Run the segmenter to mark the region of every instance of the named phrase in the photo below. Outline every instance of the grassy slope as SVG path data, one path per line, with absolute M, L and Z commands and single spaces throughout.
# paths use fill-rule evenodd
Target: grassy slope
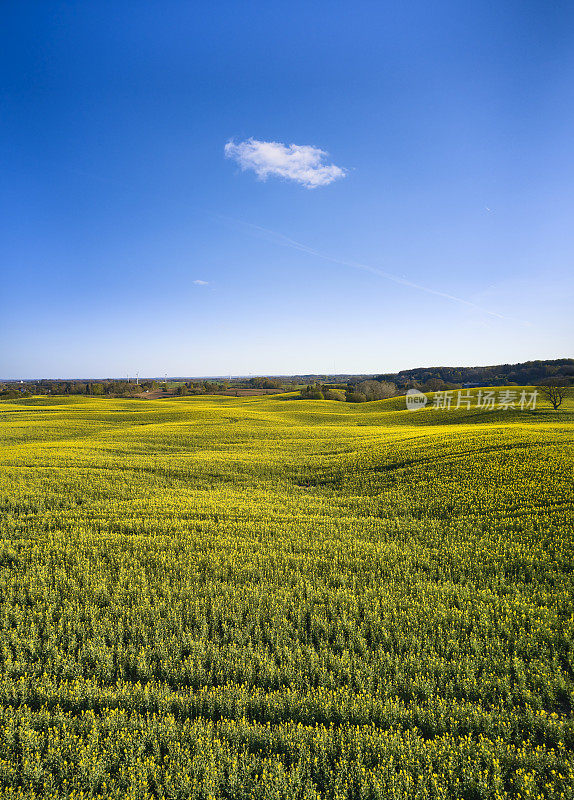
M 286 397 L 186 398 L 156 403 L 71 397 L 2 402 L 2 548 L 0 553 L 1 627 L 0 786 L 63 797 L 80 790 L 104 797 L 501 797 L 567 797 L 574 780 L 572 708 L 573 691 L 572 400 L 559 412 L 404 411 L 399 399 L 359 405 L 293 400 Z

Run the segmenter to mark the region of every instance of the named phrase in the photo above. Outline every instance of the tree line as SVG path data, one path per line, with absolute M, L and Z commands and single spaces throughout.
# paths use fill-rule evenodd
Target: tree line
M 155 379 L 144 379 L 137 382 L 133 379 L 79 380 L 60 380 L 44 379 L 32 381 L 8 381 L 0 384 L 0 398 L 13 399 L 24 396 L 45 395 L 83 395 L 103 397 L 133 397 L 148 392 L 161 391 L 179 396 L 198 395 L 209 395 L 227 392 L 231 389 L 256 389 L 284 391 L 293 388 L 290 382 L 268 377 L 254 377 L 245 379 L 215 380 L 203 379 L 174 382 L 159 381 Z
M 435 391 L 447 388 L 460 388 L 464 383 L 478 386 L 519 385 L 533 385 L 551 380 L 569 384 L 574 383 L 574 358 L 565 358 L 552 360 L 537 360 L 512 364 L 505 364 L 490 366 L 464 367 L 434 367 L 403 370 L 397 373 L 386 373 L 378 375 L 376 379 L 380 381 L 390 381 L 403 389 L 424 387 L 425 391 Z
M 77 395 L 123 397 L 133 396 L 143 392 L 156 390 L 160 387 L 156 380 L 146 380 L 139 382 L 127 380 L 72 380 L 64 381 L 43 379 L 35 381 L 11 381 L 0 385 L 0 396 L 10 399 L 22 396 L 45 395 Z
M 364 380 L 355 384 L 350 383 L 344 388 L 320 383 L 308 384 L 300 393 L 301 399 L 332 400 L 358 403 L 391 398 L 398 394 L 397 386 L 392 382 L 373 380 Z
M 365 376 L 348 376 L 346 380 L 339 376 L 306 376 L 307 385 L 299 391 L 302 399 L 324 399 L 351 402 L 363 402 L 390 398 L 414 388 L 424 392 L 431 392 L 460 389 L 466 387 L 520 385 L 570 386 L 574 384 L 574 359 L 566 359 L 539 360 L 520 363 L 477 367 L 434 367 L 405 370 L 395 373 L 384 373 L 372 378 Z M 0 384 L 0 398 L 13 399 L 23 396 L 44 395 L 80 395 L 129 398 L 148 392 L 160 391 L 177 396 L 222 394 L 235 390 L 294 391 L 302 385 L 296 377 L 263 377 L 183 380 L 169 383 L 151 378 L 138 381 L 127 379 L 69 380 L 45 379 L 26 381 L 8 381 Z

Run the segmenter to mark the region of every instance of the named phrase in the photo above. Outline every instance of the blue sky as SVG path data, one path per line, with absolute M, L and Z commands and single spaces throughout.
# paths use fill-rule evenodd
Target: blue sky
M 573 342 L 574 164 L 574 5 L 566 2 L 285 2 L 55 1 L 4 1 L 0 34 L 0 151 L 1 377 L 259 374 L 392 371 L 415 366 L 498 363 L 569 356 Z

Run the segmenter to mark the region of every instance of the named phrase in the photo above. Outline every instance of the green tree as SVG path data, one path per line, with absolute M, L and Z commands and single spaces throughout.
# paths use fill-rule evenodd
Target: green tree
M 364 393 L 356 390 L 346 393 L 346 398 L 347 402 L 351 402 L 358 403 L 367 401 L 367 397 Z
M 345 401 L 345 394 L 343 391 L 336 389 L 329 389 L 324 392 L 324 397 L 328 400 L 341 401 Z

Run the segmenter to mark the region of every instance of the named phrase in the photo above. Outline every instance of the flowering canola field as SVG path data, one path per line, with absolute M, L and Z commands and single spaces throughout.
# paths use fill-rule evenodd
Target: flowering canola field
M 406 411 L 400 399 L 358 405 L 270 396 L 247 398 L 190 398 L 155 402 L 53 397 L 0 402 L 0 798 L 244 799 L 389 800 L 401 798 L 574 798 L 574 590 L 573 406 L 520 411 L 434 410 Z

